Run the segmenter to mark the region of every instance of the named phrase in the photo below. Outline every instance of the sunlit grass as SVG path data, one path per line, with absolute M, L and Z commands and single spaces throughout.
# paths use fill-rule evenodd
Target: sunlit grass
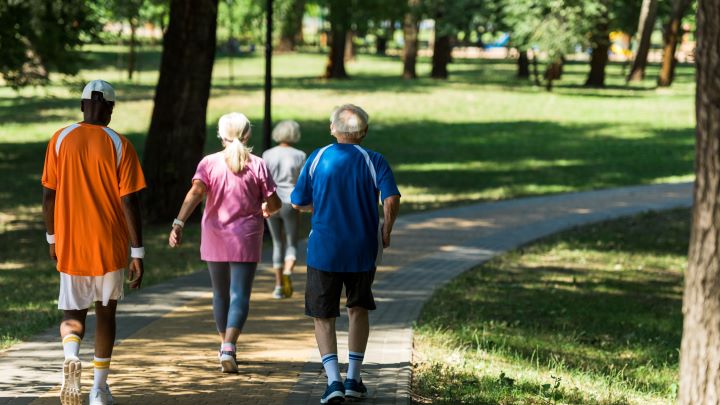
M 650 213 L 568 231 L 506 254 L 461 276 L 436 293 L 424 309 L 416 329 L 415 389 L 419 397 L 438 403 L 518 404 L 667 404 L 673 401 L 677 392 L 678 354 L 682 325 L 682 273 L 686 264 L 690 216 L 687 208 L 663 213 Z

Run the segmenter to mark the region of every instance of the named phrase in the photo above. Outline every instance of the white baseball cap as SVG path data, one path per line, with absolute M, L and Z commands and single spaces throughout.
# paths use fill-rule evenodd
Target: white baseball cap
M 103 80 L 93 80 L 86 85 L 83 90 L 82 95 L 82 99 L 92 99 L 92 92 L 95 91 L 103 93 L 103 97 L 106 101 L 115 102 L 115 92 L 112 86 L 107 82 Z

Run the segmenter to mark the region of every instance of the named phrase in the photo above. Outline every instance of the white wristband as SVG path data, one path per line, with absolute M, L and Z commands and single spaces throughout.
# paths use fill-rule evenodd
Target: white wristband
M 173 222 L 172 224 L 173 226 L 177 225 L 181 227 L 182 229 L 184 226 L 184 222 L 176 218 Z
M 55 234 L 51 235 L 47 233 L 46 234 L 46 239 L 48 244 L 55 244 Z
M 136 247 L 131 247 L 131 256 L 132 258 L 143 259 L 145 255 L 145 249 L 144 247 L 140 247 L 134 248 Z

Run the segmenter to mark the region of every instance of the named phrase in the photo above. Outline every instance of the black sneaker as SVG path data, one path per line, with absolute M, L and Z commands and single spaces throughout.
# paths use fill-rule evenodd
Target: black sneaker
M 367 389 L 362 381 L 357 381 L 353 379 L 346 379 L 344 383 L 345 395 L 347 397 L 355 399 L 361 399 L 367 397 Z
M 345 398 L 345 389 L 343 384 L 339 381 L 334 381 L 328 386 L 320 401 L 323 404 L 335 404 L 344 402 Z

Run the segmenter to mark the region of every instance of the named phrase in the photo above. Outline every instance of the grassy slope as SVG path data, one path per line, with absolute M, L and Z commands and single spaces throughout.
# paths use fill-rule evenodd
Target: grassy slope
M 436 293 L 424 309 L 417 327 L 415 389 L 420 396 L 442 403 L 517 404 L 568 403 L 599 404 L 636 404 L 669 403 L 675 398 L 678 367 L 678 352 L 682 328 L 682 272 L 685 266 L 690 222 L 688 209 L 660 213 L 650 213 L 570 230 L 509 253 L 463 275 Z
M 689 178 L 693 166 L 692 70 L 686 66 L 679 69 L 678 82 L 671 90 L 653 90 L 651 78 L 640 86 L 624 88 L 619 66 L 609 66 L 609 89 L 599 90 L 581 88 L 587 66 L 569 64 L 563 80 L 552 95 L 514 79 L 513 62 L 459 60 L 451 66 L 452 79 L 446 83 L 425 78 L 410 82 L 398 79 L 401 63 L 395 59 L 361 55 L 349 67 L 353 80 L 336 82 L 317 79 L 325 61 L 320 54 L 278 55 L 274 64 L 276 90 L 273 97 L 275 119 L 296 118 L 303 126 L 302 148 L 308 151 L 329 142 L 327 115 L 332 107 L 348 101 L 365 106 L 371 114 L 372 128 L 365 145 L 385 154 L 393 166 L 403 194 L 403 211 L 420 210 L 472 201 Z M 119 100 L 111 126 L 131 139 L 141 153 L 150 117 L 159 51 L 147 46 L 140 56 L 138 79 L 129 84 L 115 67 L 118 49 L 111 47 L 89 47 L 87 68 L 75 79 L 56 77 L 48 89 L 25 89 L 18 93 L 0 87 L 0 176 L 5 180 L 0 195 L 0 348 L 51 324 L 58 316 L 54 303 L 57 281 L 51 265 L 46 259 L 40 219 L 40 177 L 46 142 L 54 131 L 80 118 L 78 97 L 84 80 L 103 78 L 115 83 Z M 220 57 L 216 63 L 208 116 L 207 152 L 218 149 L 214 125 L 221 114 L 232 110 L 245 112 L 256 124 L 256 145 L 262 128 L 262 59 L 256 56 L 236 60 L 234 82 L 230 84 L 228 60 Z M 179 256 L 164 249 L 166 227 L 147 228 L 149 282 L 154 282 L 201 268 L 194 243 L 187 244 Z M 429 62 L 422 59 L 418 73 L 427 77 Z M 651 66 L 648 77 L 653 78 L 657 69 Z

